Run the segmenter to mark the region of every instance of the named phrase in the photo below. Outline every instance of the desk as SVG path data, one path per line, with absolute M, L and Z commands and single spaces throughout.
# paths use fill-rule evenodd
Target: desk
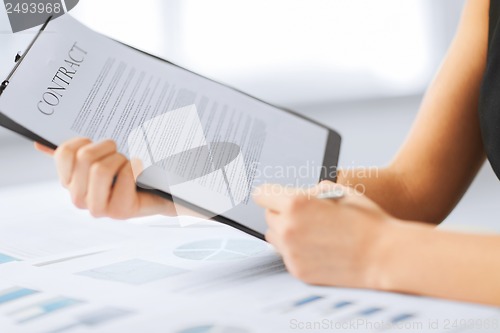
M 380 327 L 393 323 L 397 332 L 444 332 L 446 327 L 465 319 L 477 319 L 477 324 L 500 324 L 500 312 L 495 308 L 373 291 L 308 286 L 292 278 L 286 271 L 279 257 L 268 244 L 220 224 L 200 220 L 186 228 L 181 228 L 176 218 L 154 217 L 123 222 L 89 217 L 87 213 L 73 208 L 64 190 L 56 183 L 2 189 L 0 193 L 0 297 L 0 332 L 104 332 L 108 333 L 145 332 L 223 332 L 230 333 L 304 331 L 317 332 L 322 330 L 380 332 Z M 477 325 L 470 332 L 480 332 Z

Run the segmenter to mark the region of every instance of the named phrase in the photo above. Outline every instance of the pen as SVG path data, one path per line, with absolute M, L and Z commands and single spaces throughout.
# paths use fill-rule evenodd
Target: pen
M 343 198 L 344 196 L 345 198 L 345 193 L 343 189 L 341 188 L 337 188 L 335 189 L 320 193 L 316 196 L 316 198 L 321 199 L 327 199 L 338 200 Z

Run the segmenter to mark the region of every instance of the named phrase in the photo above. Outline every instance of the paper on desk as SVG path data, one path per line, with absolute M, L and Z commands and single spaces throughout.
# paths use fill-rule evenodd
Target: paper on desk
M 0 255 L 8 256 L 15 260 L 30 260 L 37 263 L 49 262 L 82 255 L 96 253 L 109 250 L 123 244 L 143 239 L 161 238 L 163 233 L 168 233 L 170 228 L 179 227 L 179 220 L 174 217 L 153 217 L 133 220 L 129 223 L 107 219 L 93 219 L 87 211 L 80 211 L 71 203 L 68 192 L 56 183 L 48 183 L 35 186 L 8 187 L 0 190 Z M 220 226 L 209 222 L 205 222 L 199 228 Z
M 498 309 L 459 303 L 371 291 L 336 288 L 313 287 L 302 284 L 285 273 L 278 271 L 254 274 L 249 280 L 240 275 L 231 280 L 224 266 L 214 265 L 211 271 L 208 266 L 199 271 L 199 279 L 204 290 L 199 292 L 192 290 L 186 293 L 164 289 L 167 283 L 155 289 L 131 286 L 121 283 L 100 282 L 92 278 L 85 280 L 82 276 L 61 274 L 47 269 L 42 269 L 21 264 L 0 270 L 7 282 L 42 291 L 46 294 L 61 295 L 94 306 L 95 304 L 131 312 L 135 316 L 119 317 L 81 332 L 139 332 L 145 329 L 148 333 L 161 332 L 190 332 L 196 328 L 201 332 L 286 332 L 300 331 L 385 332 L 390 326 L 394 332 L 455 332 L 467 327 L 473 332 L 482 332 L 480 325 L 490 328 L 499 324 L 500 317 Z M 30 332 L 50 332 L 62 322 L 74 321 L 88 309 L 75 307 L 72 313 L 63 312 L 47 315 L 46 319 L 34 321 Z M 258 266 L 258 261 L 235 262 L 232 271 L 263 271 Z M 32 299 L 22 303 L 23 307 L 37 302 Z M 205 287 L 211 284 L 214 289 L 208 294 Z M 8 316 L 0 306 L 0 316 Z M 17 309 L 20 305 L 14 305 L 8 310 Z
M 57 184 L 35 187 L 7 188 L 0 191 L 0 201 L 2 205 L 0 212 L 0 253 L 11 256 L 19 260 L 33 260 L 43 258 L 52 258 L 61 255 L 75 256 L 89 252 L 104 251 L 117 245 L 137 237 L 133 231 L 115 222 L 94 220 L 89 218 L 88 212 L 78 211 L 69 201 L 68 194 Z
M 500 327 L 499 309 L 469 304 L 372 291 L 308 286 L 296 280 L 287 273 L 280 258 L 267 244 L 228 227 L 176 228 L 173 222 L 162 223 L 154 218 L 135 221 L 134 225 L 122 222 L 95 220 L 73 208 L 70 202 L 63 200 L 44 200 L 43 197 L 58 198 L 67 195 L 54 184 L 33 187 L 0 191 L 0 199 L 11 207 L 16 207 L 16 190 L 26 195 L 21 198 L 30 201 L 39 198 L 42 203 L 35 214 L 22 209 L 15 212 L 22 227 L 9 234 L 14 221 L 0 219 L 0 250 L 7 244 L 17 244 L 20 250 L 31 251 L 32 245 L 24 242 L 25 236 L 40 245 L 43 253 L 53 251 L 55 257 L 47 261 L 47 257 L 31 260 L 9 261 L 0 259 L 0 332 L 16 333 L 93 332 L 101 333 L 154 332 L 230 332 L 234 333 L 303 331 L 308 332 L 332 331 L 383 332 L 392 324 L 394 332 L 452 332 L 463 331 L 480 332 Z M 92 253 L 81 244 L 77 248 L 88 255 L 72 257 L 75 246 L 68 246 L 64 238 L 72 233 L 63 223 L 76 227 L 90 238 L 101 233 L 108 233 L 109 241 L 117 240 L 114 246 L 104 251 Z M 57 221 L 57 209 L 64 209 L 62 221 Z M 67 230 L 58 235 L 54 227 Z M 36 235 L 31 233 L 31 227 L 41 231 Z M 11 220 L 15 214 L 4 211 Z M 1 236 L 4 230 L 12 239 Z M 96 245 L 90 240 L 88 245 Z

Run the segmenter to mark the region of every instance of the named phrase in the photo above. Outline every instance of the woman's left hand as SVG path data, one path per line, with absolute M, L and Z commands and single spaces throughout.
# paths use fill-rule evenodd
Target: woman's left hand
M 307 283 L 319 285 L 330 285 L 363 288 L 376 288 L 380 281 L 380 264 L 384 255 L 384 239 L 392 226 L 397 224 L 396 219 L 390 216 L 376 204 L 365 196 L 349 188 L 329 182 L 323 182 L 311 190 L 301 191 L 276 185 L 265 185 L 256 189 L 253 196 L 256 203 L 265 208 L 267 222 L 269 227 L 266 238 L 281 254 L 288 269 L 291 274 Z M 315 198 L 318 193 L 341 187 L 346 195 L 338 200 Z

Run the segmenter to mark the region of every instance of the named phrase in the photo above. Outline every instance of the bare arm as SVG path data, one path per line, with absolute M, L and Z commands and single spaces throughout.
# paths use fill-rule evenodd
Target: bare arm
M 367 178 L 358 178 L 356 172 L 341 170 L 339 174 L 339 183 L 350 186 L 361 184 L 366 190 L 366 194 L 390 213 L 398 218 L 438 223 L 444 219 L 460 199 L 470 184 L 484 160 L 484 155 L 477 112 L 480 86 L 485 68 L 487 49 L 489 0 L 468 0 L 456 37 L 440 70 L 429 89 L 422 104 L 421 109 L 408 138 L 391 164 L 385 168 Z
M 281 253 L 290 273 L 308 283 L 318 285 L 330 285 L 393 291 L 495 305 L 500 304 L 500 235 L 465 234 L 440 230 L 423 223 L 403 221 L 390 216 L 371 200 L 349 188 L 343 188 L 347 195 L 339 201 L 317 199 L 314 194 L 342 186 L 324 182 L 307 194 L 302 191 L 283 191 L 277 184 L 260 187 L 253 195 L 256 202 L 267 209 L 266 216 L 269 227 L 266 238 Z
M 372 281 L 376 281 L 372 288 L 433 296 L 472 302 L 478 302 L 500 306 L 500 239 L 499 235 L 480 235 L 451 232 L 437 229 L 417 223 L 398 223 L 386 229 L 386 233 L 381 238 L 378 243 L 381 247 L 379 255 L 375 261 L 378 268 Z
M 290 272 L 305 282 L 318 285 L 330 285 L 378 289 L 483 303 L 500 306 L 500 236 L 456 233 L 436 229 L 424 223 L 407 221 L 439 222 L 453 208 L 468 186 L 484 159 L 477 112 L 478 97 L 486 60 L 489 0 L 468 0 L 459 31 L 446 60 L 423 102 L 421 112 L 406 142 L 390 166 L 367 178 L 357 177 L 357 173 L 344 170 L 339 174 L 339 183 L 351 185 L 362 184 L 366 189 L 366 194 L 379 204 L 347 187 L 330 183 L 322 183 L 309 194 L 280 190 L 279 186 L 264 186 L 254 193 L 255 202 L 267 209 L 266 216 L 269 227 L 266 238 L 281 253 Z M 317 199 L 313 194 L 340 186 L 347 195 L 338 201 Z

